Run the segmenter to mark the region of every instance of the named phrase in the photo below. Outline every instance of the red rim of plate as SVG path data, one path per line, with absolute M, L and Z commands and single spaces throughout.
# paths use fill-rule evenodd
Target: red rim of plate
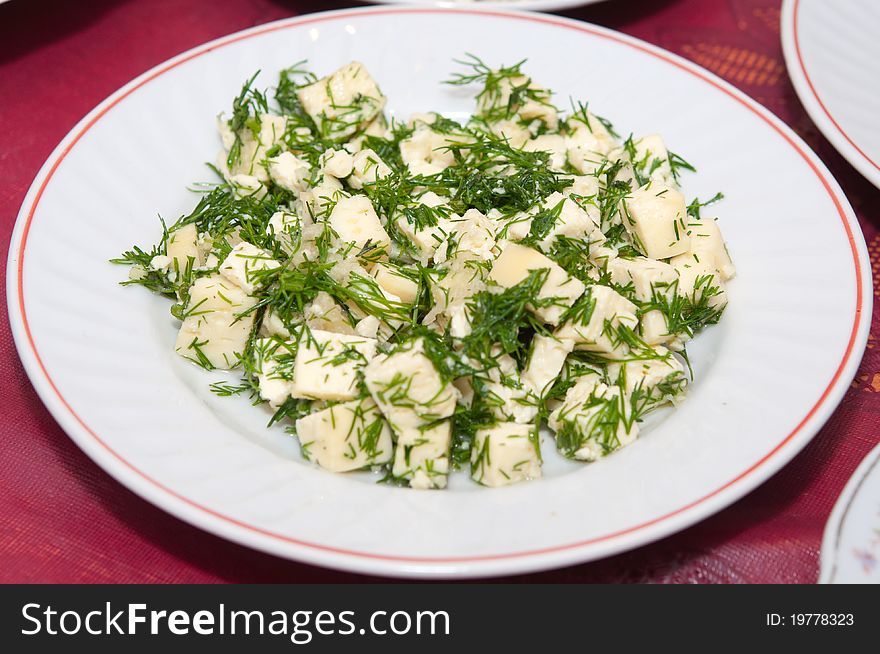
M 667 52 L 628 36 L 569 19 L 537 14 L 469 9 L 417 8 L 390 8 L 386 7 L 332 12 L 301 18 L 286 19 L 212 41 L 156 67 L 98 106 L 90 118 L 74 128 L 65 147 L 52 155 L 55 159 L 39 185 L 27 213 L 17 253 L 17 301 L 26 340 L 17 344 L 21 350 L 28 348 L 48 385 L 72 418 L 110 455 L 155 488 L 196 510 L 234 526 L 271 539 L 321 552 L 384 561 L 430 564 L 474 563 L 540 556 L 584 547 L 635 533 L 668 521 L 708 501 L 749 476 L 769 461 L 798 434 L 823 406 L 839 382 L 855 350 L 863 309 L 863 277 L 856 238 L 847 218 L 847 213 L 831 183 L 804 148 L 751 101 L 715 79 L 712 74 Z M 352 550 L 300 540 L 251 525 L 199 504 L 150 477 L 114 450 L 80 418 L 55 385 L 39 354 L 28 323 L 23 287 L 24 258 L 30 226 L 43 193 L 61 163 L 81 138 L 111 109 L 145 84 L 182 64 L 218 48 L 274 31 L 351 16 L 409 14 L 414 13 L 472 14 L 527 21 L 570 29 L 625 45 L 668 63 L 708 83 L 754 113 L 796 150 L 820 180 L 834 203 L 847 235 L 854 261 L 856 282 L 856 311 L 846 351 L 830 382 L 812 408 L 789 434 L 768 453 L 736 477 L 704 496 L 680 508 L 631 527 L 577 542 L 524 551 L 470 556 L 426 557 L 382 554 Z

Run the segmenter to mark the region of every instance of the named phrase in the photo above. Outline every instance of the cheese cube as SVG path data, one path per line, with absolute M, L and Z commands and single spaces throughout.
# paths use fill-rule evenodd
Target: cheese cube
M 217 274 L 196 279 L 189 291 L 189 301 L 185 309 L 186 314 L 177 337 L 175 348 L 178 353 L 206 368 L 229 369 L 238 366 L 254 323 L 254 312 L 240 315 L 254 307 L 256 300 L 239 287 Z
M 189 259 L 193 258 L 192 269 L 198 268 L 203 263 L 200 251 L 198 247 L 198 234 L 196 224 L 188 223 L 169 232 L 168 239 L 166 243 L 166 253 L 173 263 L 172 269 L 182 274 L 187 270 Z
M 561 339 L 536 333 L 532 341 L 532 347 L 528 361 L 522 376 L 522 381 L 540 397 L 544 396 L 550 389 L 561 371 L 567 357 L 574 350 L 574 340 Z
M 264 183 L 270 180 L 265 166 L 267 152 L 276 145 L 282 143 L 285 134 L 287 122 L 286 117 L 267 114 L 259 114 L 255 117 L 260 127 L 255 133 L 250 125 L 243 127 L 238 133 L 240 144 L 239 155 L 228 172 L 234 178 L 240 178 L 254 177 L 257 181 Z
M 427 424 L 452 416 L 458 394 L 453 385 L 443 380 L 431 361 L 424 353 L 423 343 L 420 339 L 406 343 L 394 352 L 377 356 L 365 368 L 364 375 L 366 386 L 397 436 L 398 442 L 411 444 L 418 443 L 424 435 L 422 429 Z
M 291 395 L 297 398 L 334 400 L 348 400 L 357 397 L 358 371 L 376 355 L 376 340 L 354 335 L 349 335 L 319 330 L 304 329 L 300 337 L 294 368 Z
M 539 242 L 540 247 L 546 249 L 551 248 L 556 239 L 560 236 L 576 239 L 586 240 L 593 244 L 601 245 L 607 241 L 599 226 L 599 214 L 597 209 L 591 214 L 574 201 L 561 193 L 555 192 L 546 198 L 542 205 L 542 213 L 551 212 L 555 219 L 552 226 L 546 234 Z
M 677 291 L 679 295 L 688 298 L 694 305 L 704 302 L 711 308 L 721 308 L 727 304 L 727 295 L 725 285 L 716 269 L 714 258 L 710 256 L 701 257 L 695 253 L 688 253 L 674 257 L 670 262 L 678 273 L 679 278 Z
M 266 195 L 268 191 L 258 177 L 246 174 L 237 174 L 226 177 L 227 181 L 231 187 L 235 196 L 239 198 L 252 197 L 257 200 L 263 199 Z
M 305 323 L 313 332 L 318 330 L 350 335 L 356 334 L 352 321 L 340 305 L 325 291 L 320 291 L 310 303 L 306 305 L 304 312 Z
M 673 174 L 668 152 L 663 138 L 657 134 L 651 134 L 633 141 L 635 156 L 633 162 L 634 167 L 638 169 L 641 174 L 658 183 L 670 186 L 677 187 L 677 183 Z
M 356 153 L 352 159 L 352 170 L 348 180 L 351 187 L 355 189 L 361 189 L 367 185 L 374 184 L 379 180 L 384 178 L 392 174 L 392 170 L 381 158 L 376 152 L 369 148 L 365 148 Z
M 432 269 L 429 279 L 431 293 L 434 305 L 423 320 L 423 324 L 429 325 L 437 321 L 442 328 L 448 327 L 451 335 L 456 338 L 463 338 L 471 332 L 470 316 L 467 305 L 472 296 L 486 289 L 486 269 L 483 262 L 465 251 L 456 253 L 452 260 L 446 262 L 445 267 Z
M 330 226 L 337 235 L 340 241 L 354 246 L 353 254 L 360 252 L 368 243 L 371 247 L 369 259 L 374 261 L 379 257 L 381 252 L 387 252 L 390 248 L 390 239 L 373 207 L 369 198 L 363 194 L 340 198 L 331 212 L 328 221 Z
M 399 146 L 402 160 L 409 168 L 411 173 L 415 175 L 431 175 L 441 172 L 446 168 L 454 164 L 455 160 L 454 153 L 447 147 L 451 141 L 464 139 L 452 139 L 447 135 L 436 132 L 431 128 L 429 123 L 420 120 L 414 122 L 414 131 L 408 138 L 401 140 Z M 432 122 L 436 117 L 426 117 Z
M 303 204 L 309 216 L 313 219 L 317 217 L 326 217 L 327 213 L 334 206 L 337 201 L 346 196 L 342 190 L 342 183 L 334 177 L 329 175 L 323 175 L 317 184 L 313 187 L 300 193 L 299 198 Z
M 355 326 L 355 331 L 358 335 L 374 339 L 378 336 L 381 325 L 380 320 L 375 316 L 370 315 L 359 320 Z
M 487 123 L 486 128 L 493 134 L 508 142 L 511 147 L 521 149 L 527 141 L 533 137 L 532 133 L 528 128 L 523 126 L 518 120 L 512 119 L 504 119 Z
M 619 388 L 615 386 L 608 387 L 591 376 L 582 379 L 569 389 L 563 402 L 549 417 L 548 424 L 556 433 L 557 446 L 563 455 L 579 460 L 594 461 L 635 440 L 638 434 L 638 423 L 633 417 L 632 408 L 627 397 L 621 395 Z
M 690 238 L 687 233 L 687 217 L 684 197 L 680 191 L 670 186 L 657 183 L 650 183 L 635 190 L 624 202 L 623 221 L 625 227 L 631 236 L 637 249 L 652 259 L 666 259 L 688 251 L 690 244 Z
M 310 175 L 310 167 L 308 162 L 301 160 L 292 153 L 286 151 L 268 159 L 268 170 L 271 180 L 280 187 L 291 192 L 296 193 L 307 189 Z
M 527 278 L 530 272 L 537 270 L 548 270 L 547 275 L 538 295 L 538 300 L 551 301 L 548 305 L 543 305 L 532 308 L 533 313 L 543 321 L 554 325 L 558 324 L 563 314 L 583 293 L 585 288 L 582 282 L 570 276 L 557 264 L 536 250 L 514 243 L 509 243 L 495 261 L 489 275 L 490 279 L 506 288 L 512 288 Z
M 547 152 L 549 155 L 549 166 L 551 170 L 560 171 L 564 168 L 567 161 L 567 151 L 568 145 L 566 140 L 562 135 L 556 134 L 544 134 L 536 137 L 525 142 L 522 149 L 526 151 L 537 152 Z
M 626 350 L 626 344 L 619 338 L 618 329 L 633 329 L 637 327 L 636 306 L 628 300 L 609 287 L 597 284 L 587 288 L 587 292 L 578 304 L 579 309 L 553 334 L 557 338 L 575 341 L 575 349 L 612 353 Z
M 656 356 L 649 358 L 643 357 L 609 364 L 607 370 L 608 378 L 627 393 L 633 404 L 637 404 L 646 410 L 668 401 L 676 402 L 686 390 L 687 382 L 683 364 L 668 350 L 661 346 L 655 349 Z
M 412 304 L 417 300 L 419 289 L 419 284 L 403 274 L 398 266 L 384 262 L 380 262 L 375 265 L 372 273 L 376 281 L 383 290 L 398 298 L 402 302 L 408 304 Z
M 305 456 L 327 470 L 335 472 L 346 472 L 392 461 L 393 447 L 391 431 L 371 398 L 341 403 L 303 417 L 296 421 L 296 432 Z
M 545 123 L 550 130 L 555 130 L 558 125 L 558 114 L 556 109 L 550 102 L 551 92 L 538 86 L 529 78 L 523 75 L 501 76 L 490 92 L 482 93 L 477 99 L 477 110 L 479 114 L 491 118 L 501 113 L 505 118 L 509 118 L 514 113 L 527 122 L 537 118 Z M 528 89 L 527 93 L 521 92 L 522 88 Z M 518 90 L 514 97 L 514 89 Z
M 339 179 L 347 177 L 352 173 L 353 167 L 353 158 L 351 154 L 343 149 L 337 150 L 332 148 L 325 151 L 321 156 L 321 169 L 323 173 L 327 174 Z
M 678 273 L 670 264 L 641 257 L 632 259 L 616 258 L 608 263 L 607 269 L 614 284 L 629 289 L 628 294 L 640 302 L 656 302 L 665 303 L 671 300 L 675 292 Z M 666 319 L 660 310 L 655 309 L 645 312 L 640 319 L 641 336 L 648 345 L 660 345 L 674 337 L 668 333 Z
M 273 259 L 270 253 L 247 242 L 241 242 L 234 247 L 224 261 L 220 264 L 219 271 L 223 277 L 242 288 L 247 294 L 253 294 L 256 288 L 263 285 L 263 278 L 259 273 L 277 268 L 281 265 Z
M 253 372 L 257 378 L 260 397 L 268 402 L 271 407 L 276 409 L 291 397 L 292 385 L 292 371 L 296 352 L 295 347 L 278 339 L 272 338 L 255 339 L 253 347 Z
M 270 218 L 267 228 L 267 233 L 274 236 L 283 251 L 290 256 L 299 248 L 301 241 L 301 222 L 298 215 L 285 211 L 277 211 Z
M 735 276 L 736 270 L 716 220 L 707 218 L 702 220 L 690 219 L 688 226 L 690 233 L 691 252 L 696 254 L 699 259 L 711 257 L 716 269 L 720 274 L 722 280 L 726 281 Z
M 318 81 L 299 89 L 297 93 L 304 110 L 314 121 L 322 136 L 339 141 L 344 141 L 365 127 L 380 114 L 387 100 L 362 63 L 354 61 Z
M 277 336 L 283 339 L 288 339 L 290 336 L 290 331 L 285 322 L 278 313 L 271 308 L 269 308 L 264 312 L 260 328 L 261 335 L 270 337 Z
M 446 418 L 451 417 L 455 409 L 458 394 L 454 386 L 442 378 L 424 352 L 423 340 L 419 339 L 404 344 L 394 352 L 376 357 L 366 368 L 364 378 L 367 387 L 397 437 L 397 447 L 392 472 L 394 476 L 409 479 L 413 488 L 444 488 L 449 467 L 448 455 L 451 442 L 451 424 Z
M 449 223 L 451 232 L 437 249 L 434 258 L 435 263 L 441 263 L 454 257 L 456 253 L 463 252 L 470 253 L 474 258 L 489 261 L 497 255 L 495 223 L 477 209 L 470 209 L 462 216 L 452 215 Z
M 416 489 L 441 489 L 446 487 L 449 468 L 449 451 L 451 444 L 451 422 L 445 421 L 421 431 L 418 439 L 398 440 L 395 450 L 392 474 L 396 478 L 408 479 L 410 487 Z
M 534 479 L 540 478 L 542 473 L 540 456 L 533 440 L 534 425 L 511 423 L 497 423 L 491 427 L 478 430 L 475 435 L 471 457 L 471 478 L 488 487 L 498 487 Z
M 506 375 L 504 380 L 491 381 L 484 383 L 484 401 L 489 407 L 495 417 L 500 421 L 509 421 L 522 424 L 533 423 L 538 413 L 539 407 L 539 396 L 514 375 Z

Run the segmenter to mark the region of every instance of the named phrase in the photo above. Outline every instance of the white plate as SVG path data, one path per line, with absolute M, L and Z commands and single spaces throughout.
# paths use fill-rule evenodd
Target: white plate
M 530 571 L 586 561 L 632 548 L 689 526 L 747 493 L 789 461 L 827 420 L 851 379 L 865 346 L 871 303 L 870 269 L 864 242 L 850 207 L 826 168 L 794 134 L 767 111 L 708 72 L 676 56 L 616 32 L 559 17 L 523 13 L 384 8 L 316 14 L 269 24 L 208 43 L 159 66 L 117 91 L 72 130 L 41 169 L 21 208 L 10 251 L 8 285 L 11 324 L 22 360 L 40 396 L 71 437 L 105 470 L 143 497 L 192 524 L 243 544 L 306 562 L 369 573 L 414 576 L 472 576 Z M 267 86 L 280 68 L 305 58 L 316 71 L 328 71 L 356 57 L 381 81 L 394 116 L 432 108 L 463 115 L 473 104 L 469 95 L 442 83 L 465 48 L 496 64 L 529 58 L 528 71 L 566 100 L 568 95 L 591 100 L 591 109 L 613 118 L 621 131 L 664 133 L 669 144 L 701 169 L 685 181 L 688 195 L 708 198 L 721 188 L 729 198 L 716 208 L 739 271 L 723 321 L 699 337 L 690 351 L 697 377 L 688 401 L 654 425 L 636 444 L 594 465 L 580 466 L 551 459 L 542 481 L 491 491 L 464 482 L 448 492 L 415 492 L 324 472 L 301 462 L 292 438 L 264 429 L 265 412 L 207 392 L 208 375 L 172 354 L 175 327 L 165 300 L 116 284 L 127 272 L 105 262 L 134 243 L 152 243 L 158 235 L 157 212 L 173 220 L 196 202 L 185 185 L 207 177 L 204 165 L 220 147 L 213 120 L 258 67 Z
M 875 0 L 786 0 L 783 6 L 781 26 L 783 49 L 788 70 L 799 98 L 814 122 L 844 158 L 880 189 L 880 68 L 880 4 Z
M 463 8 L 470 9 L 474 8 L 487 10 L 500 9 L 506 9 L 538 11 L 557 11 L 602 2 L 607 0 L 366 0 L 373 4 L 391 4 L 415 6 L 431 6 L 443 8 Z
M 880 584 L 880 444 L 861 463 L 849 481 L 834 507 L 825 530 L 822 545 L 820 583 L 865 583 Z

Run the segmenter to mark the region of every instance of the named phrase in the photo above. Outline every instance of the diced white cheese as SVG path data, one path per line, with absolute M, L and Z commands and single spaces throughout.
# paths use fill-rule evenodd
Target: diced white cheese
M 618 329 L 622 328 L 635 330 L 638 322 L 635 305 L 612 289 L 606 286 L 597 284 L 587 287 L 587 291 L 581 301 L 582 310 L 578 311 L 555 332 L 554 337 L 574 341 L 576 349 L 612 353 L 627 349 L 625 343 L 619 338 Z
M 372 273 L 376 281 L 383 290 L 397 297 L 402 303 L 411 304 L 417 300 L 419 289 L 418 283 L 402 273 L 400 267 L 386 262 L 378 262 L 373 268 Z
M 422 490 L 431 489 L 441 489 L 446 487 L 449 468 L 448 454 L 451 443 L 451 422 L 445 421 L 419 432 L 418 440 L 404 441 L 398 440 L 395 451 L 392 475 L 398 478 L 409 479 L 410 488 Z
M 696 254 L 699 259 L 711 257 L 716 270 L 720 273 L 722 280 L 726 281 L 735 276 L 736 270 L 716 220 L 709 218 L 701 220 L 690 219 L 688 223 L 688 229 L 690 233 L 690 251 Z
M 688 235 L 686 207 L 684 197 L 678 190 L 670 186 L 652 182 L 635 190 L 624 202 L 624 212 L 623 223 L 639 250 L 652 259 L 666 259 L 688 251 L 691 239 Z
M 391 431 L 371 398 L 341 403 L 298 419 L 296 423 L 296 432 L 305 456 L 327 470 L 335 472 L 345 472 L 385 463 L 392 459 L 393 447 Z
M 641 302 L 669 302 L 674 296 L 678 279 L 678 273 L 670 264 L 642 257 L 632 259 L 616 258 L 609 262 L 607 268 L 613 284 L 631 289 L 632 297 Z M 657 345 L 669 341 L 674 335 L 669 334 L 665 317 L 659 309 L 645 312 L 640 319 L 641 337 L 649 345 Z
M 387 253 L 390 247 L 390 238 L 383 226 L 369 198 L 363 194 L 340 198 L 331 212 L 328 221 L 330 226 L 341 241 L 354 246 L 353 254 L 356 254 L 368 244 L 372 247 L 369 258 L 371 262 L 376 260 L 383 251 Z
M 633 418 L 628 398 L 622 395 L 616 386 L 608 387 L 591 376 L 582 379 L 569 389 L 563 402 L 549 417 L 548 424 L 556 433 L 557 446 L 565 456 L 581 460 L 592 461 L 634 441 L 638 434 L 638 423 Z
M 256 176 L 245 174 L 236 174 L 228 177 L 227 181 L 232 188 L 235 195 L 240 198 L 253 196 L 257 200 L 263 199 L 268 192 L 266 188 Z
M 235 135 L 229 126 L 229 122 L 225 115 L 221 113 L 221 114 L 217 116 L 216 124 L 224 150 L 229 151 L 233 146 L 235 139 Z
M 268 308 L 263 315 L 261 326 L 261 335 L 268 336 L 277 336 L 286 339 L 290 337 L 290 331 L 284 321 L 273 308 Z
M 196 279 L 189 291 L 189 301 L 186 308 L 187 317 L 183 321 L 176 340 L 175 348 L 178 353 L 206 367 L 229 369 L 238 365 L 254 323 L 254 312 L 241 315 L 254 307 L 256 300 L 239 287 L 217 274 Z
M 608 378 L 622 388 L 631 398 L 635 392 L 639 394 L 639 402 L 644 403 L 645 409 L 667 401 L 677 401 L 686 389 L 687 381 L 682 362 L 664 347 L 658 345 L 655 349 L 656 356 L 652 358 L 643 357 L 609 364 L 607 370 Z
M 511 147 L 519 149 L 533 136 L 532 132 L 527 128 L 521 125 L 518 120 L 510 119 L 506 119 L 490 123 L 488 127 L 491 133 L 504 139 Z
M 376 356 L 365 369 L 364 378 L 367 387 L 397 437 L 397 451 L 393 472 L 395 476 L 409 478 L 413 486 L 430 481 L 430 487 L 442 487 L 445 483 L 445 475 L 448 470 L 448 453 L 451 440 L 450 423 L 442 419 L 452 416 L 455 408 L 458 393 L 453 385 L 443 380 L 431 361 L 424 353 L 423 343 L 420 339 L 405 344 L 392 353 Z
M 592 215 L 573 200 L 559 192 L 554 192 L 544 200 L 536 214 L 538 219 L 552 219 L 553 223 L 538 243 L 541 248 L 550 249 L 559 236 L 581 240 L 585 240 L 598 245 L 605 243 L 606 239 L 598 224 L 599 217 L 598 210 Z M 528 223 L 530 233 L 535 216 Z
M 503 380 L 486 382 L 484 386 L 484 400 L 498 420 L 525 424 L 534 422 L 539 409 L 539 397 L 532 389 L 524 384 L 514 375 L 505 375 Z
M 332 139 L 342 141 L 352 136 L 380 114 L 387 100 L 362 63 L 352 62 L 329 75 L 313 83 L 298 90 L 297 94 L 304 109 L 314 121 L 322 135 Z
M 635 152 L 633 164 L 643 175 L 656 182 L 674 187 L 678 186 L 673 173 L 669 158 L 668 150 L 662 137 L 656 133 L 634 140 L 633 144 Z
M 567 153 L 568 160 L 575 169 L 582 174 L 590 174 L 595 172 L 613 149 L 618 145 L 616 140 L 601 121 L 587 110 L 578 113 L 569 120 L 567 139 L 569 147 Z
M 259 273 L 277 268 L 281 265 L 271 257 L 270 253 L 247 242 L 242 242 L 235 246 L 219 267 L 219 271 L 226 279 L 242 288 L 247 294 L 253 294 L 256 288 L 262 284 Z
M 301 225 L 299 217 L 295 214 L 287 211 L 277 211 L 270 218 L 267 232 L 274 236 L 283 251 L 289 255 L 293 254 L 297 249 L 301 241 L 300 227 Z
M 574 350 L 574 341 L 566 339 L 560 339 L 540 334 L 536 334 L 533 339 L 529 359 L 522 376 L 522 381 L 540 397 L 544 396 L 549 390 L 559 375 L 567 357 Z
M 318 330 L 305 329 L 300 336 L 293 375 L 292 396 L 298 398 L 336 400 L 347 400 L 355 398 L 357 394 L 357 372 L 376 355 L 376 340 L 360 336 L 348 335 Z
M 467 306 L 469 299 L 474 295 L 486 289 L 486 265 L 468 252 L 459 252 L 441 268 L 432 270 L 430 285 L 434 305 L 422 321 L 428 326 L 436 320 L 441 327 L 448 327 L 451 335 L 456 338 L 462 338 L 472 331 Z
M 322 171 L 327 174 L 339 179 L 347 177 L 352 173 L 353 167 L 353 158 L 351 154 L 343 149 L 336 150 L 331 148 L 324 152 L 321 157 L 322 167 Z
M 558 125 L 558 113 L 556 109 L 550 102 L 551 95 L 549 91 L 540 87 L 529 78 L 523 75 L 502 76 L 490 91 L 479 95 L 477 103 L 478 114 L 490 117 L 500 111 L 507 116 L 514 112 L 521 118 L 526 121 L 537 119 L 545 123 L 550 130 L 554 130 Z M 518 100 L 511 101 L 514 89 L 527 88 L 527 92 L 518 91 Z
M 476 431 L 471 456 L 471 478 L 488 487 L 498 487 L 534 479 L 540 478 L 542 473 L 540 456 L 534 443 L 534 425 L 512 423 L 506 422 Z
M 282 188 L 294 193 L 298 193 L 307 189 L 310 172 L 309 163 L 298 158 L 292 152 L 283 152 L 268 159 L 268 169 L 269 175 L 273 182 Z
M 255 119 L 259 126 L 255 133 L 251 125 L 244 126 L 238 133 L 240 144 L 237 159 L 233 161 L 229 172 L 232 178 L 240 178 L 253 177 L 262 184 L 270 179 L 265 166 L 267 151 L 283 141 L 287 122 L 285 117 L 268 114 L 258 114 Z
M 583 198 L 587 198 L 595 196 L 599 193 L 599 181 L 597 177 L 593 175 L 575 175 L 565 178 L 571 181 L 571 185 L 565 188 L 564 193 L 577 195 Z M 597 215 L 593 220 L 598 225 L 600 222 Z M 595 209 L 598 213 L 598 208 Z
M 522 150 L 534 152 L 545 152 L 549 153 L 549 166 L 552 170 L 559 171 L 563 169 L 567 161 L 567 149 L 568 145 L 566 140 L 562 135 L 556 134 L 543 134 L 525 142 Z
M 714 258 L 710 256 L 702 257 L 694 253 L 687 253 L 674 257 L 670 262 L 678 273 L 678 294 L 687 298 L 695 304 L 705 301 L 710 308 L 720 308 L 727 304 L 727 294 L 725 285 L 716 269 Z
M 358 335 L 369 338 L 376 339 L 381 325 L 380 320 L 374 316 L 366 316 L 357 322 L 355 326 L 355 330 Z
M 357 334 L 351 321 L 342 307 L 326 292 L 320 291 L 310 303 L 305 307 L 304 316 L 307 326 L 314 331 L 327 331 L 342 334 L 352 335 Z
M 276 409 L 291 397 L 292 387 L 292 369 L 295 358 L 295 348 L 291 345 L 274 338 L 262 338 L 256 340 L 253 345 L 254 369 L 258 382 L 260 397 L 268 402 L 271 407 Z
M 437 250 L 434 256 L 435 263 L 441 263 L 453 257 L 459 252 L 466 252 L 472 254 L 474 258 L 486 261 L 494 259 L 497 255 L 495 223 L 477 209 L 470 209 L 461 217 L 453 215 L 450 219 L 451 232 Z
M 167 256 L 173 261 L 173 269 L 182 273 L 187 269 L 189 258 L 193 259 L 192 268 L 197 268 L 202 265 L 203 261 L 197 242 L 198 238 L 197 226 L 193 223 L 188 223 L 170 232 L 166 245 Z
M 426 118 L 431 122 L 420 120 L 412 121 L 414 128 L 412 135 L 401 141 L 399 146 L 402 160 L 414 175 L 430 175 L 435 174 L 454 164 L 455 160 L 454 153 L 448 149 L 450 138 L 446 135 L 434 131 L 430 125 L 435 117 L 430 116 Z
M 553 302 L 545 306 L 532 307 L 533 313 L 543 321 L 554 325 L 558 324 L 563 314 L 583 293 L 585 288 L 582 282 L 570 276 L 557 264 L 536 250 L 510 242 L 494 262 L 489 277 L 498 284 L 506 288 L 515 286 L 527 278 L 530 272 L 537 270 L 547 270 L 546 278 L 536 299 Z
M 171 268 L 174 261 L 172 258 L 164 255 L 157 255 L 151 258 L 149 266 L 151 269 L 161 272 L 168 272 Z
M 392 170 L 381 158 L 378 154 L 371 149 L 365 148 L 356 153 L 352 159 L 352 170 L 348 180 L 351 187 L 355 189 L 362 189 L 365 185 L 373 184 L 391 174 Z

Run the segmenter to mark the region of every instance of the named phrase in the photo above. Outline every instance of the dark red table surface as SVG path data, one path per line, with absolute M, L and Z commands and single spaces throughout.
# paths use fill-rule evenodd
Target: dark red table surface
M 0 582 L 345 582 L 371 579 L 282 560 L 235 545 L 180 522 L 132 494 L 99 469 L 71 442 L 42 405 L 19 363 L 6 318 L 0 322 Z M 28 186 L 55 145 L 87 111 L 128 80 L 170 57 L 212 38 L 280 18 L 353 4 L 265 0 L 14 0 L 0 6 L 0 242 L 4 262 L 13 225 Z M 814 582 L 817 577 L 821 536 L 832 505 L 858 463 L 880 438 L 880 321 L 875 310 L 866 358 L 840 407 L 811 444 L 776 476 L 736 504 L 700 524 L 654 544 L 612 558 L 560 570 L 506 579 L 535 582 Z M 781 55 L 778 0 L 610 0 L 606 3 L 568 11 L 563 14 L 617 29 L 681 54 L 723 77 L 772 110 L 808 141 L 834 173 L 856 210 L 871 253 L 875 283 L 880 272 L 880 194 L 836 153 L 807 117 L 792 88 Z

